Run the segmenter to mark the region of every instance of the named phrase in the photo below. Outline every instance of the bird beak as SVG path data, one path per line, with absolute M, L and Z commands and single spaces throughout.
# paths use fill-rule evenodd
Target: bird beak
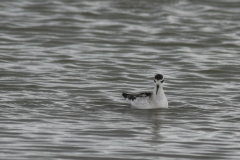
M 159 85 L 157 85 L 156 95 L 157 95 L 159 87 Z

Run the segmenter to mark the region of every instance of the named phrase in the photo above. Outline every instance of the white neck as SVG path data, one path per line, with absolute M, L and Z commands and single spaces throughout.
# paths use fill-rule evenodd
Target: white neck
M 153 94 L 152 92 L 153 97 L 152 97 L 159 107 L 160 105 L 162 109 L 163 108 L 168 108 L 168 104 L 167 97 L 165 95 L 163 88 L 163 84 L 160 84 L 158 90 L 157 94 L 156 95 L 157 87 L 157 86 L 154 87 Z
M 158 93 L 157 90 L 157 86 L 154 87 L 153 94 L 154 97 L 159 98 L 163 96 L 165 96 L 163 88 L 163 86 L 164 85 L 160 84 L 158 89 Z M 156 94 L 156 92 L 157 92 L 157 93 Z

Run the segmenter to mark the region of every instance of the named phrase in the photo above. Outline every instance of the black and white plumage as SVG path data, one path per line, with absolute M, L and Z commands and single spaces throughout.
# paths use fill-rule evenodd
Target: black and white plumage
M 165 95 L 163 90 L 163 86 L 164 78 L 162 74 L 158 74 L 156 75 L 154 80 L 155 84 L 154 88 L 152 92 L 146 92 L 134 95 L 132 94 L 122 93 L 122 96 L 131 103 L 131 104 L 133 108 L 141 109 L 145 109 L 164 108 L 168 108 L 168 101 Z

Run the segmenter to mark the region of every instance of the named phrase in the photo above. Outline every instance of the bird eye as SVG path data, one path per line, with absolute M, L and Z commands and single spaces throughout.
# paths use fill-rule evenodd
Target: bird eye
M 156 80 L 153 81 L 156 83 Z
M 165 81 L 163 80 L 160 82 L 163 83 Z

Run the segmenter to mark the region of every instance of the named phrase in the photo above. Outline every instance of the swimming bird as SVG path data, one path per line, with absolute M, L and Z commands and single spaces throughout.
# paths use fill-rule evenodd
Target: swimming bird
M 145 109 L 164 108 L 168 108 L 168 101 L 163 89 L 163 86 L 164 78 L 162 74 L 156 74 L 155 77 L 154 81 L 155 85 L 153 91 L 151 92 L 146 92 L 134 95 L 125 93 L 122 93 L 122 95 L 125 99 L 129 101 L 132 107 L 132 108 L 141 109 Z

